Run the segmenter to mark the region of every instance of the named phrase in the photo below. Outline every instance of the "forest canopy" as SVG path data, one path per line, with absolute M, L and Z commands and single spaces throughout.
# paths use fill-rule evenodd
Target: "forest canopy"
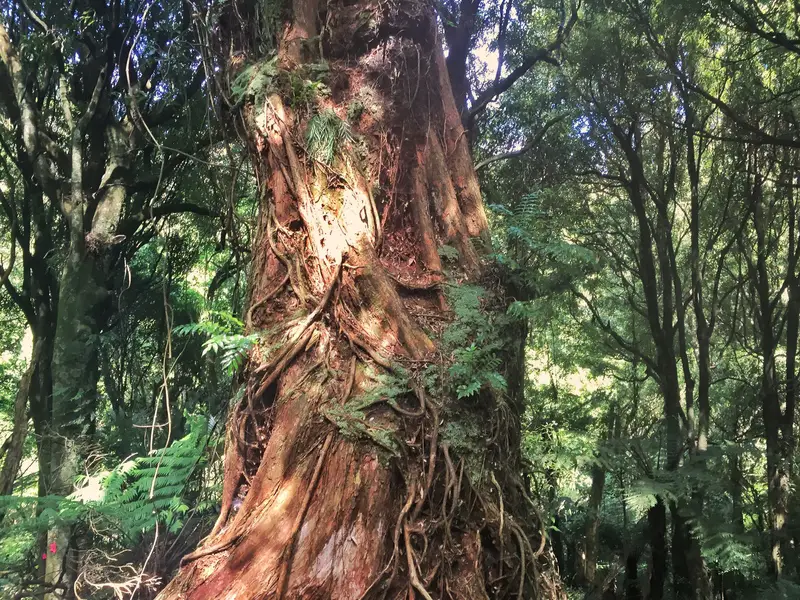
M 497 599 L 708 600 L 800 598 L 800 523 L 797 462 L 798 339 L 800 327 L 800 6 L 786 0 L 0 0 L 0 524 L 0 598 L 195 599 L 211 598 L 493 600 Z

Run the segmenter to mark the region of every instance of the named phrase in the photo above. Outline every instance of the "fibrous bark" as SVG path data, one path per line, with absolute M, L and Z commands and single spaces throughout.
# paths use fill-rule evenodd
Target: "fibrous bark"
M 473 239 L 488 241 L 487 223 L 474 170 L 450 88 L 432 6 L 423 0 L 392 3 L 296 0 L 277 51 L 279 71 L 269 89 L 254 91 L 243 109 L 246 134 L 263 194 L 258 237 L 255 243 L 247 325 L 265 336 L 246 365 L 244 397 L 229 416 L 221 515 L 210 536 L 198 550 L 184 558 L 182 569 L 159 598 L 427 598 L 462 599 L 564 597 L 543 532 L 519 478 L 519 400 L 485 389 L 473 397 L 458 399 L 442 378 L 435 387 L 421 375 L 436 364 L 444 374 L 452 358 L 444 353 L 439 336 L 451 316 L 442 289 L 446 279 L 487 283 L 489 270 Z M 321 117 L 347 122 L 348 135 L 336 137 L 334 160 L 316 157 L 308 130 Z M 297 102 L 297 87 L 324 58 L 330 94 L 316 96 L 311 104 Z M 446 244 L 459 253 L 445 273 L 439 249 Z M 520 344 L 509 344 L 508 369 L 518 373 Z M 502 290 L 494 286 L 486 302 L 503 309 Z M 244 21 L 252 14 L 244 3 L 235 11 Z M 406 391 L 389 393 L 386 377 Z

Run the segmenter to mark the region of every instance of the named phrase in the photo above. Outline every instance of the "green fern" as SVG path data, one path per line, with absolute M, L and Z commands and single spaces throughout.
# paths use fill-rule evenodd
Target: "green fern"
M 497 320 L 505 317 L 493 314 L 482 307 L 482 299 L 486 291 L 479 286 L 469 285 L 449 285 L 447 289 L 448 300 L 453 308 L 455 319 L 444 332 L 443 339 L 444 346 L 451 354 L 453 360 L 448 370 L 449 382 L 454 388 L 459 399 L 473 396 L 486 386 L 502 393 L 507 389 L 506 380 L 499 371 L 501 364 L 500 354 L 504 345 L 500 332 L 505 324 Z
M 231 87 L 231 93 L 234 100 L 237 103 L 252 97 L 256 104 L 260 103 L 274 86 L 275 80 L 278 74 L 277 60 L 277 56 L 268 60 L 246 66 L 233 81 Z
M 200 415 L 190 420 L 190 434 L 172 443 L 169 447 L 156 451 L 152 455 L 138 458 L 124 462 L 103 476 L 104 498 L 94 506 L 98 512 L 116 521 L 127 536 L 133 538 L 154 528 L 157 522 L 163 524 L 172 532 L 177 532 L 183 525 L 182 517 L 189 509 L 184 497 L 195 470 L 204 464 L 205 452 L 210 436 L 207 420 Z
M 456 262 L 460 259 L 460 255 L 457 249 L 451 246 L 447 245 L 441 245 L 438 249 L 438 253 L 441 258 L 446 261 Z
M 756 551 L 759 541 L 756 536 L 728 531 L 717 531 L 702 542 L 702 553 L 704 558 L 715 571 L 721 573 L 738 572 L 752 579 L 756 579 L 768 569 L 762 553 Z
M 188 336 L 195 335 L 207 338 L 203 344 L 203 355 L 214 354 L 219 358 L 221 365 L 227 374 L 231 375 L 241 367 L 248 352 L 261 338 L 260 334 L 243 335 L 244 326 L 243 322 L 229 314 L 216 312 L 208 312 L 200 322 L 183 325 L 174 328 L 173 332 L 179 336 Z
M 344 121 L 332 110 L 324 110 L 314 115 L 309 121 L 306 132 L 306 148 L 310 157 L 319 162 L 326 165 L 331 165 L 343 145 L 353 141 L 352 133 L 348 124 Z

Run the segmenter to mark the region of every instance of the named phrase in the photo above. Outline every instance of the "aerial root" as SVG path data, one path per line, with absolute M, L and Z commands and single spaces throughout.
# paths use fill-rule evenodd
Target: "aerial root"
M 340 404 L 343 405 L 345 404 L 351 395 L 354 387 L 356 375 L 357 360 L 357 356 L 354 354 L 352 358 L 348 376 L 348 378 L 344 392 L 342 396 Z
M 304 285 L 302 281 L 302 274 L 296 261 L 290 261 L 288 257 L 277 248 L 277 241 L 273 240 L 273 227 L 282 229 L 274 213 L 274 209 L 270 206 L 268 210 L 266 228 L 267 228 L 266 235 L 270 248 L 274 254 L 284 266 L 287 272 L 292 289 L 297 296 L 301 303 L 305 303 L 308 296 Z
M 341 260 L 337 266 L 335 273 L 323 297 L 314 310 L 308 315 L 299 328 L 298 332 L 287 343 L 284 350 L 278 353 L 271 362 L 257 369 L 256 373 L 272 370 L 270 374 L 264 379 L 255 395 L 260 397 L 277 378 L 294 358 L 306 345 L 309 341 L 313 332 L 310 327 L 327 305 L 338 282 L 342 267 Z
M 287 273 L 281 281 L 260 300 L 252 304 L 248 310 L 245 322 L 247 330 L 251 330 L 253 326 L 252 321 L 254 311 L 262 306 L 277 295 L 284 287 L 290 278 L 288 270 Z
M 520 561 L 520 573 L 518 593 L 517 596 L 519 600 L 522 600 L 524 591 L 524 587 L 526 576 L 526 566 L 525 549 L 526 543 L 524 534 L 520 532 L 518 527 L 512 529 L 517 540 L 521 554 Z
M 419 578 L 415 562 L 414 553 L 411 544 L 410 532 L 408 524 L 407 522 L 404 526 L 404 534 L 405 548 L 410 580 L 412 587 L 418 592 L 427 600 L 433 600 L 433 599 Z
M 450 482 L 449 488 L 452 496 L 450 509 L 447 512 L 447 519 L 448 523 L 452 520 L 458 505 L 460 493 L 461 479 L 463 472 L 463 461 L 461 464 L 461 474 L 456 478 L 456 469 L 450 456 L 448 445 L 443 445 L 443 452 L 447 468 L 448 478 Z
M 396 370 L 389 359 L 383 356 L 358 334 L 356 332 L 343 327 L 342 330 L 345 335 L 351 343 L 366 352 L 374 362 L 385 369 L 390 372 L 395 372 Z
M 443 285 L 443 279 L 438 279 L 427 282 L 420 282 L 408 280 L 404 280 L 387 270 L 387 275 L 400 287 L 412 291 L 428 291 L 441 289 Z
M 520 482 L 519 486 L 522 497 L 525 499 L 533 511 L 537 522 L 539 526 L 540 539 L 539 548 L 534 553 L 534 558 L 536 559 L 544 553 L 546 542 L 546 535 L 545 522 L 538 508 L 528 494 Z
M 218 553 L 223 551 L 235 544 L 241 536 L 241 533 L 237 533 L 229 538 L 218 543 L 204 548 L 201 548 L 193 552 L 182 557 L 179 565 L 182 567 L 189 563 L 197 560 L 203 557 Z
M 405 503 L 397 518 L 393 534 L 393 550 L 388 562 L 363 593 L 358 600 L 363 600 L 381 583 L 391 565 L 392 569 L 390 576 L 382 585 L 384 596 L 396 577 L 400 552 L 400 541 L 401 531 L 405 522 L 405 518 L 412 506 L 415 494 L 416 482 L 412 481 Z
M 326 436 L 319 454 L 312 477 L 308 487 L 299 512 L 295 520 L 290 536 L 289 543 L 285 550 L 285 555 L 281 563 L 281 569 L 278 580 L 277 587 L 277 600 L 283 600 L 285 593 L 291 568 L 297 537 L 304 521 L 319 479 L 325 459 L 333 438 L 333 433 L 331 432 Z
M 504 554 L 504 542 L 503 538 L 505 514 L 504 507 L 504 500 L 501 488 L 495 476 L 494 471 L 491 474 L 491 479 L 498 492 L 499 500 L 500 519 L 499 530 L 500 554 L 499 566 L 500 570 L 500 574 L 502 577 L 502 573 Z
M 268 370 L 269 374 L 264 378 L 255 392 L 247 394 L 235 411 L 235 425 L 232 425 L 232 437 L 231 441 L 236 443 L 236 452 L 240 455 L 239 446 L 250 446 L 246 438 L 247 421 L 255 415 L 253 399 L 262 396 L 301 351 L 308 348 L 316 341 L 313 337 L 314 330 L 311 326 L 328 304 L 341 274 L 341 261 L 323 297 L 316 307 L 305 319 L 297 332 L 278 354 L 268 363 L 254 371 L 255 375 Z M 219 518 L 211 534 L 216 534 L 221 528 L 229 514 L 232 498 L 229 493 L 223 500 Z M 270 291 L 258 304 L 266 302 L 281 290 L 290 276 L 287 270 L 287 274 L 277 287 Z M 252 321 L 252 312 L 256 306 L 255 304 L 248 312 L 247 320 Z M 185 560 L 195 560 L 201 556 L 186 555 Z M 239 456 L 239 465 L 237 470 L 242 471 L 243 457 Z
M 313 330 L 309 328 L 302 333 L 300 337 L 293 340 L 287 351 L 281 352 L 281 357 L 275 365 L 270 374 L 263 380 L 255 394 L 256 398 L 260 396 L 273 384 L 288 365 L 305 347 L 310 340 L 313 334 Z
M 418 518 L 426 499 L 431 489 L 434 476 L 434 472 L 436 463 L 436 458 L 438 451 L 438 429 L 439 415 L 435 408 L 430 407 L 433 422 L 428 461 L 428 468 L 425 483 L 421 491 L 419 500 L 414 510 L 412 517 L 414 521 Z M 425 409 L 424 400 L 423 403 L 423 412 Z

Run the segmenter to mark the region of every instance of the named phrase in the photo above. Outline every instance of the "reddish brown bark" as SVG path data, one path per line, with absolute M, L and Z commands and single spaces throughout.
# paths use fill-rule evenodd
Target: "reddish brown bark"
M 219 521 L 204 545 L 183 560 L 183 569 L 160 595 L 163 600 L 217 598 L 307 598 L 355 600 L 372 597 L 478 599 L 516 597 L 562 597 L 557 575 L 518 478 L 517 451 L 498 440 L 518 440 L 518 423 L 513 415 L 498 421 L 500 397 L 486 391 L 477 399 L 460 400 L 424 387 L 419 374 L 427 365 L 448 365 L 437 340 L 448 318 L 440 287 L 445 278 L 437 249 L 446 243 L 458 249 L 461 257 L 449 276 L 479 280 L 485 268 L 471 237 L 489 238 L 480 192 L 448 83 L 431 4 L 423 0 L 391 4 L 332 0 L 324 4 L 295 1 L 295 22 L 287 24 L 280 54 L 283 75 L 303 77 L 303 61 L 319 61 L 308 41 L 317 35 L 309 23 L 325 23 L 321 46 L 329 66 L 330 95 L 316 98 L 317 107 L 291 106 L 291 96 L 278 85 L 263 102 L 247 107 L 248 136 L 264 194 L 254 254 L 248 327 L 265 333 L 266 341 L 250 355 L 244 399 L 229 418 L 222 506 Z M 305 128 L 315 112 L 327 110 L 350 122 L 355 142 L 341 141 L 333 164 L 320 164 L 303 144 Z M 466 450 L 440 434 L 447 425 L 478 426 L 482 440 Z M 407 381 L 410 392 L 392 401 L 380 394 L 380 376 L 388 373 Z M 465 451 L 482 467 L 478 473 L 467 467 Z M 348 109 L 358 102 L 364 109 L 356 119 Z M 239 511 L 232 510 L 236 497 L 243 498 Z

